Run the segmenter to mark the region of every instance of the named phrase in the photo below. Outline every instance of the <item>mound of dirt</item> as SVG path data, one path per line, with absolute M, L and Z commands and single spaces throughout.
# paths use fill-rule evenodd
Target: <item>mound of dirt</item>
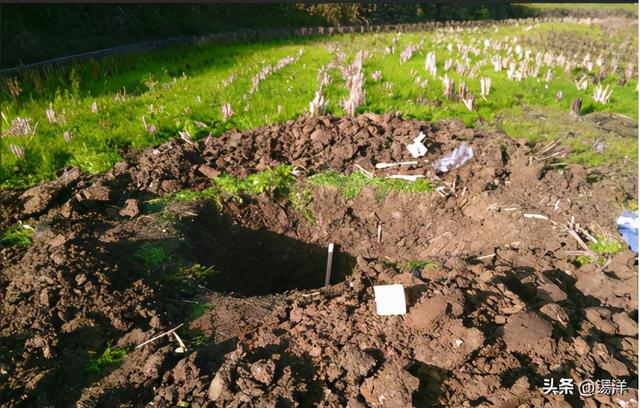
M 608 168 L 593 169 L 538 161 L 529 145 L 501 134 L 465 128 L 459 120 L 431 123 L 370 114 L 353 118 L 305 117 L 282 124 L 193 143 L 173 141 L 132 154 L 105 174 L 90 176 L 70 168 L 56 181 L 24 191 L 0 191 L 1 228 L 21 220 L 34 228 L 33 246 L 0 248 L 0 400 L 10 406 L 339 406 L 362 407 L 447 406 L 564 406 L 632 405 L 637 396 L 637 257 L 626 248 L 601 266 L 595 263 L 578 266 L 571 252 L 583 249 L 569 233 L 594 223 L 613 233 L 620 204 L 636 193 L 636 180 Z M 332 186 L 312 189 L 311 222 L 289 201 L 266 194 L 223 202 L 221 207 L 208 201 L 172 202 L 162 210 L 154 209 L 153 199 L 165 193 L 208 188 L 219 173 L 243 177 L 284 162 L 300 168 L 299 184 L 309 175 L 326 169 L 348 174 L 360 168 L 382 177 L 398 173 L 424 176 L 439 189 L 425 193 L 390 193 L 382 198 L 369 186 L 350 200 Z M 616 378 L 627 381 L 630 390 L 621 395 L 578 396 L 541 393 L 546 378 L 570 378 L 575 381 Z M 404 316 L 376 316 L 372 285 L 400 282 L 405 288 L 409 312 Z M 441 175 L 430 164 L 465 141 L 474 149 L 474 158 L 459 168 Z M 406 148 L 423 131 L 428 152 L 416 166 L 377 170 L 375 163 L 413 160 Z M 108 361 L 98 370 L 86 370 L 108 347 L 128 350 L 122 361 Z M 337 244 L 332 286 L 323 289 L 327 244 Z M 181 324 L 176 336 L 168 335 L 137 348 L 141 343 Z

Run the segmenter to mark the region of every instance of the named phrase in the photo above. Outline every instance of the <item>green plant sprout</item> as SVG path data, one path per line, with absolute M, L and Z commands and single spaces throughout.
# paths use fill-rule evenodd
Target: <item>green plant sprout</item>
M 594 253 L 598 255 L 596 259 L 592 256 L 584 255 L 579 256 L 574 260 L 578 267 L 594 262 L 599 266 L 602 266 L 606 263 L 607 259 L 621 252 L 624 248 L 622 243 L 609 235 L 605 234 L 597 234 L 594 236 L 595 242 L 590 240 L 587 244 L 588 248 Z
M 197 263 L 189 267 L 180 267 L 177 273 L 172 276 L 172 278 L 180 281 L 191 280 L 195 280 L 200 282 L 205 283 L 209 282 L 219 276 L 220 272 L 213 266 L 204 266 Z
M 98 373 L 105 369 L 118 363 L 122 362 L 127 352 L 125 349 L 121 348 L 108 346 L 100 356 L 90 359 L 85 368 L 90 373 Z
M 156 244 L 150 243 L 145 243 L 136 251 L 135 256 L 138 260 L 148 267 L 156 267 L 165 262 L 169 257 L 165 249 L 161 246 Z
M 407 273 L 411 272 L 415 270 L 422 271 L 426 269 L 435 268 L 439 266 L 439 263 L 431 260 L 411 260 L 402 262 L 395 260 L 384 260 L 383 265 L 387 267 L 392 268 L 401 273 Z
M 0 241 L 3 245 L 8 246 L 27 247 L 33 244 L 33 240 L 32 238 L 33 232 L 33 228 L 25 224 L 19 223 L 7 228 L 2 235 Z

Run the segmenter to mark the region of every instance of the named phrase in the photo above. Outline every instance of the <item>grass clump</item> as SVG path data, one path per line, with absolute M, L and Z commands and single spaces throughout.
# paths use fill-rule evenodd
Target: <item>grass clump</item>
M 324 186 L 336 187 L 346 199 L 356 198 L 365 187 L 371 187 L 375 189 L 376 197 L 380 202 L 391 191 L 404 192 L 426 192 L 432 190 L 432 186 L 427 180 L 419 179 L 414 182 L 408 182 L 404 180 L 375 177 L 370 178 L 361 173 L 353 173 L 349 175 L 345 175 L 332 171 L 318 173 L 307 178 L 304 184 L 298 182 L 291 165 L 279 165 L 248 176 L 244 179 L 235 178 L 229 175 L 220 175 L 212 180 L 212 186 L 201 191 L 185 190 L 152 201 L 150 208 L 157 210 L 165 207 L 169 201 L 174 200 L 188 202 L 203 200 L 212 200 L 221 208 L 224 199 L 229 199 L 242 203 L 245 197 L 266 194 L 277 200 L 285 199 L 312 225 L 315 221 L 310 207 L 313 199 L 312 194 L 313 188 Z
M 100 372 L 104 369 L 119 363 L 123 361 L 124 357 L 127 353 L 126 349 L 121 348 L 108 346 L 100 356 L 90 359 L 85 368 L 87 372 L 95 374 Z
M 135 256 L 141 263 L 148 267 L 156 267 L 168 260 L 169 257 L 167 252 L 162 246 L 155 244 L 149 243 L 144 244 L 136 251 Z
M 609 236 L 605 235 L 599 235 L 599 234 L 595 236 L 597 242 L 591 242 L 587 245 L 591 250 L 601 255 L 614 255 L 622 251 L 623 247 L 621 242 Z
M 392 268 L 401 273 L 407 273 L 415 271 L 413 270 L 421 271 L 439 266 L 437 262 L 429 260 L 411 260 L 402 262 L 395 260 L 386 260 L 382 263 L 387 267 Z
M 197 281 L 201 283 L 210 283 L 220 275 L 220 272 L 213 266 L 205 266 L 197 263 L 189 267 L 180 267 L 177 273 L 173 274 L 171 277 L 173 280 L 181 282 L 192 280 Z
M 33 240 L 32 238 L 33 232 L 33 228 L 27 225 L 19 223 L 7 228 L 2 235 L 0 241 L 3 245 L 8 246 L 27 247 L 33 244 Z
M 355 172 L 349 175 L 345 175 L 330 171 L 317 174 L 309 177 L 306 181 L 308 186 L 331 186 L 337 188 L 345 198 L 352 199 L 358 196 L 365 187 L 373 187 L 376 191 L 376 196 L 379 200 L 383 198 L 389 193 L 393 191 L 406 192 L 425 192 L 433 190 L 430 183 L 424 179 L 419 179 L 414 182 L 408 182 L 403 180 L 374 177 L 370 178 L 363 174 Z
M 595 242 L 590 240 L 587 244 L 588 247 L 597 257 L 585 255 L 578 256 L 575 261 L 575 264 L 579 267 L 594 262 L 599 266 L 603 266 L 609 258 L 621 252 L 624 247 L 620 241 L 606 234 L 597 234 L 594 236 Z
M 290 192 L 296 180 L 290 165 L 280 165 L 251 175 L 244 179 L 235 178 L 229 175 L 220 175 L 212 180 L 213 185 L 210 187 L 201 191 L 185 190 L 166 197 L 167 201 L 172 199 L 189 202 L 206 199 L 213 200 L 220 206 L 224 197 L 229 198 L 237 201 L 242 202 L 244 196 L 267 194 L 277 198 L 286 197 Z
M 250 195 L 267 193 L 276 197 L 287 195 L 291 189 L 291 186 L 295 183 L 296 179 L 292 172 L 292 167 L 289 165 L 279 165 L 279 166 L 257 173 L 248 177 L 240 183 L 240 189 Z
M 198 303 L 193 305 L 193 306 L 189 311 L 188 316 L 187 314 L 186 320 L 190 322 L 195 320 L 204 315 L 211 307 L 209 304 L 203 303 Z

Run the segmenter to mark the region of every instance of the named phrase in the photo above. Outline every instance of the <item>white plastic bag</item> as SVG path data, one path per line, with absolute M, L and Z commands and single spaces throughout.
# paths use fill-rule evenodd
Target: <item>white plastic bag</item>
M 638 232 L 640 225 L 640 219 L 637 213 L 632 211 L 624 210 L 622 214 L 618 217 L 617 222 L 618 229 L 624 240 L 629 246 L 631 250 L 637 254 L 638 252 Z
M 422 142 L 426 136 L 423 132 L 420 132 L 418 136 L 414 139 L 412 144 L 406 145 L 412 157 L 416 158 L 424 156 L 427 152 L 427 149 Z
M 433 163 L 433 167 L 437 170 L 441 172 L 446 172 L 452 169 L 460 167 L 474 156 L 472 147 L 465 142 L 462 142 L 459 146 L 450 153 L 444 156 Z

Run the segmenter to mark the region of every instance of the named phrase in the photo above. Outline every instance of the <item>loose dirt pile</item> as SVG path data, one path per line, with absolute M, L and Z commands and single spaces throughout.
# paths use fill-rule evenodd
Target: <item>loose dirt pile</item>
M 433 124 L 387 116 L 365 115 L 354 118 L 307 118 L 243 133 L 229 132 L 217 139 L 192 143 L 174 141 L 130 155 L 106 174 L 91 177 L 71 168 L 56 181 L 24 191 L 0 191 L 0 228 L 22 221 L 34 227 L 33 246 L 0 249 L 0 401 L 9 406 L 339 406 L 362 407 L 461 406 L 634 406 L 635 390 L 619 395 L 581 398 L 575 388 L 573 395 L 542 395 L 543 379 L 625 379 L 630 389 L 637 387 L 637 257 L 626 248 L 603 267 L 594 263 L 577 267 L 568 251 L 581 249 L 566 227 L 596 223 L 612 233 L 623 202 L 636 195 L 636 178 L 608 168 L 586 169 L 576 165 L 557 166 L 537 160 L 528 145 L 500 134 L 465 129 L 458 120 Z M 391 193 L 382 198 L 370 187 L 351 200 L 330 186 L 312 189 L 312 224 L 289 201 L 264 195 L 225 201 L 221 208 L 210 202 L 171 202 L 162 210 L 153 209 L 153 197 L 185 189 L 204 190 L 219 173 L 243 177 L 282 163 L 297 165 L 301 184 L 307 175 L 329 169 L 349 174 L 359 167 L 383 177 L 395 173 L 425 175 L 441 193 Z M 408 295 L 407 316 L 376 316 L 372 285 L 402 282 Z M 468 163 L 446 174 L 437 174 L 429 164 L 464 141 L 471 145 L 476 156 Z M 406 147 L 423 130 L 428 153 L 417 167 L 375 171 L 375 163 L 412 160 Z M 87 374 L 87 363 L 109 346 L 128 349 L 123 363 Z M 339 246 L 332 287 L 322 290 L 327 243 Z M 178 343 L 169 335 L 136 350 L 134 346 L 184 322 L 177 332 L 189 350 L 177 354 Z

